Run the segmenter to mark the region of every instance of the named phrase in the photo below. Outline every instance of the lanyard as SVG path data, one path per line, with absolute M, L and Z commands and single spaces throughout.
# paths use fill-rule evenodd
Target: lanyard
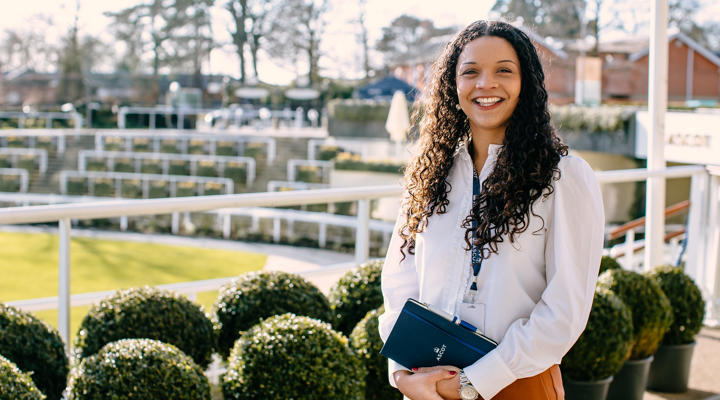
M 477 292 L 477 280 L 483 261 L 481 249 L 476 244 L 477 237 L 475 231 L 477 227 L 477 221 L 473 220 L 472 224 L 473 234 L 473 239 L 471 249 L 471 262 L 473 273 L 472 283 L 470 287 L 470 294 L 474 297 Z M 473 172 L 473 207 L 477 202 L 480 195 L 480 179 L 476 169 Z

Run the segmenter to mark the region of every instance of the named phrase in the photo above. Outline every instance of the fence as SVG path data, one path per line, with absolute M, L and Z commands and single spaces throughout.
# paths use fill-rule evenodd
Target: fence
M 0 209 L 0 224 L 15 224 L 58 221 L 60 242 L 58 308 L 59 327 L 62 337 L 69 343 L 70 284 L 69 280 L 71 219 L 88 219 L 146 215 L 215 210 L 240 207 L 287 206 L 335 202 L 358 201 L 355 255 L 356 262 L 368 260 L 370 217 L 369 200 L 379 198 L 401 196 L 400 186 L 371 186 L 371 187 L 266 193 L 254 193 L 230 195 L 84 203 Z M 720 278 L 718 274 L 718 239 L 720 235 L 720 217 L 717 206 L 720 201 L 720 169 L 710 171 L 700 166 L 674 167 L 651 171 L 644 169 L 597 172 L 600 184 L 608 183 L 642 181 L 651 177 L 672 178 L 692 176 L 687 236 L 687 257 L 685 269 L 698 283 L 708 303 L 709 310 L 706 320 L 716 324 L 720 307 Z

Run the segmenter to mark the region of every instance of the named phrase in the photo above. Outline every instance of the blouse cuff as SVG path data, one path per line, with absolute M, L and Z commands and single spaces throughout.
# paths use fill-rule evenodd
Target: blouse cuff
M 392 387 L 397 388 L 393 373 L 398 371 L 403 370 L 409 371 L 409 369 L 404 367 L 398 363 L 390 359 L 388 359 L 388 376 L 390 384 Z
M 493 350 L 473 364 L 463 369 L 466 375 L 472 384 L 482 397 L 484 399 L 490 399 L 517 379 L 510 369 L 500 357 L 497 350 Z

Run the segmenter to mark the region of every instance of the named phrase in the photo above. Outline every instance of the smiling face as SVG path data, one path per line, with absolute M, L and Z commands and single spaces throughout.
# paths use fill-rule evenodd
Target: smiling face
M 482 36 L 468 43 L 459 55 L 456 73 L 456 83 L 459 105 L 469 120 L 473 138 L 483 137 L 491 143 L 502 143 L 509 120 L 518 103 L 521 87 L 521 73 L 520 62 L 514 49 L 509 42 L 502 38 L 494 36 Z

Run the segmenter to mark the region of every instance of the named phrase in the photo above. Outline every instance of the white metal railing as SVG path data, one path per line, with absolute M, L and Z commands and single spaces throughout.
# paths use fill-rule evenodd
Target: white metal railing
M 175 140 L 180 142 L 179 150 L 185 154 L 189 153 L 191 141 L 197 141 L 208 147 L 207 150 L 210 155 L 216 155 L 218 142 L 233 142 L 239 155 L 244 154 L 244 148 L 249 143 L 261 143 L 265 145 L 268 165 L 272 163 L 277 156 L 276 141 L 273 137 L 265 137 L 235 134 L 211 132 L 203 133 L 185 133 L 175 130 L 164 131 L 159 135 L 157 131 L 141 130 L 124 131 L 118 130 L 98 130 L 95 135 L 95 151 L 105 151 L 105 142 L 120 140 L 126 152 L 133 152 L 133 140 L 143 139 L 152 143 L 151 152 L 161 153 L 162 141 Z
M 163 214 L 178 212 L 194 212 L 240 207 L 271 207 L 321 203 L 358 201 L 355 257 L 358 263 L 368 259 L 370 208 L 369 203 L 371 199 L 401 196 L 401 187 L 393 185 L 352 188 L 266 193 L 256 193 L 195 197 L 137 200 L 129 200 L 0 209 L 0 224 L 16 224 L 59 221 L 59 234 L 60 238 L 58 307 L 59 329 L 64 339 L 69 343 L 69 322 L 70 290 L 69 281 L 70 259 L 69 249 L 72 219 L 86 219 Z M 686 272 L 697 281 L 709 301 L 710 313 L 707 318 L 718 318 L 716 311 L 720 310 L 720 277 L 718 273 L 718 247 L 717 240 L 720 235 L 720 219 L 717 206 L 720 201 L 720 170 L 711 180 L 707 170 L 700 166 L 672 167 L 657 171 L 649 171 L 644 169 L 600 172 L 596 173 L 600 183 L 641 181 L 651 177 L 692 177 L 688 223 Z M 707 221 L 719 220 L 708 227 Z
M 69 134 L 78 134 L 77 130 L 69 133 L 67 130 L 61 129 L 17 129 L 13 130 L 0 130 L 0 147 L 8 147 L 10 138 L 17 137 L 27 138 L 28 143 L 23 145 L 33 148 L 37 148 L 40 141 L 48 139 L 54 142 L 54 146 L 57 152 L 60 153 L 64 152 L 66 147 L 66 136 Z
M 26 169 L 14 168 L 0 168 L 0 177 L 5 176 L 18 176 L 20 183 L 19 192 L 27 192 L 29 185 L 29 173 Z
M 211 109 L 201 109 L 182 107 L 158 106 L 153 107 L 120 107 L 118 110 L 118 129 L 126 129 L 126 116 L 129 114 L 149 115 L 149 127 L 154 130 L 156 127 L 156 115 L 177 115 L 177 125 L 178 129 L 184 129 L 184 117 L 187 115 L 191 115 L 198 116 L 210 113 L 215 110 Z
M 330 171 L 333 167 L 333 162 L 331 161 L 312 160 L 298 159 L 289 159 L 287 163 L 287 176 L 289 181 L 295 181 L 296 177 L 296 169 L 301 166 L 312 167 L 316 167 L 321 169 L 321 179 L 323 183 L 328 182 L 329 178 Z
M 256 174 L 256 168 L 255 159 L 250 157 L 185 154 L 161 153 L 131 152 L 101 151 L 93 150 L 84 150 L 79 152 L 78 159 L 78 171 L 85 171 L 87 168 L 87 163 L 88 159 L 103 159 L 108 172 L 114 171 L 115 160 L 121 158 L 132 159 L 135 173 L 141 173 L 143 165 L 142 161 L 161 161 L 162 175 L 169 175 L 170 165 L 172 161 L 185 161 L 189 162 L 189 175 L 196 175 L 198 165 L 202 162 L 208 162 L 217 163 L 217 171 L 220 176 L 223 177 L 227 165 L 233 163 L 243 163 L 246 167 L 246 185 L 250 185 L 254 182 Z
M 68 190 L 68 180 L 71 178 L 77 178 L 87 180 L 89 190 L 91 195 L 96 180 L 105 179 L 110 179 L 114 181 L 116 195 L 121 193 L 122 182 L 129 180 L 138 180 L 142 182 L 143 198 L 149 198 L 150 184 L 151 181 L 160 182 L 168 182 L 170 185 L 169 189 L 171 197 L 174 197 L 177 191 L 177 187 L 179 183 L 186 183 L 202 184 L 197 188 L 199 195 L 203 194 L 205 183 L 216 183 L 224 186 L 226 194 L 233 194 L 234 182 L 229 178 L 208 177 L 192 176 L 151 174 L 135 173 L 108 172 L 94 171 L 66 171 L 60 171 L 59 177 L 61 194 L 67 194 Z
M 18 119 L 18 129 L 24 129 L 25 121 L 28 119 L 45 119 L 46 123 L 45 129 L 52 129 L 52 121 L 61 119 L 66 120 L 73 120 L 74 128 L 77 130 L 81 129 L 83 121 L 81 116 L 76 112 L 69 113 L 63 112 L 33 112 L 11 111 L 0 111 L 0 118 L 7 119 Z
M 0 155 L 7 155 L 11 156 L 11 161 L 13 168 L 18 168 L 21 157 L 29 156 L 33 158 L 38 158 L 38 165 L 39 173 L 43 174 L 47 171 L 48 159 L 48 155 L 46 149 L 26 148 L 0 148 Z
M 342 149 L 359 155 L 363 160 L 372 159 L 382 159 L 409 160 L 413 151 L 405 151 L 406 144 L 400 145 L 387 139 L 360 138 L 362 139 L 328 137 L 323 139 L 310 139 L 307 145 L 308 159 L 313 160 L 319 156 L 318 149 L 324 146 L 336 146 Z

